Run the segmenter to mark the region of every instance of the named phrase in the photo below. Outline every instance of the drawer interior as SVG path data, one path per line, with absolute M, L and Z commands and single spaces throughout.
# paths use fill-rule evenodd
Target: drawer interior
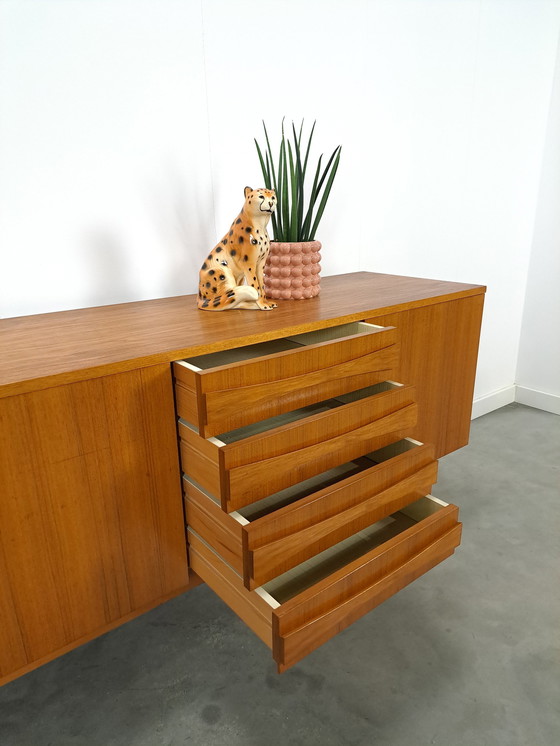
M 366 470 L 393 457 L 422 445 L 421 443 L 411 438 L 405 438 L 376 451 L 369 453 L 362 457 L 333 468 L 229 513 L 229 515 L 242 525 L 246 525 L 264 516 L 269 515 L 283 507 L 291 504 L 353 475 Z M 199 484 L 190 477 L 182 476 L 186 482 L 192 482 L 198 490 L 217 505 L 221 502 L 209 493 Z
M 338 326 L 246 346 L 189 358 L 178 362 L 196 371 L 207 370 L 298 348 L 302 346 L 320 343 L 371 332 L 374 329 L 382 329 L 382 327 L 363 322 L 356 322 Z
M 424 519 L 443 509 L 448 504 L 428 494 L 400 511 L 377 522 L 368 528 L 333 546 L 267 583 L 256 591 L 272 608 L 276 608 L 287 601 L 349 563 L 375 548 Z
M 389 380 L 346 394 L 287 412 L 220 434 L 210 439 L 217 445 L 231 444 L 252 436 L 261 434 L 280 426 L 298 421 L 314 415 L 334 409 L 348 403 L 359 400 L 401 387 L 403 385 Z M 185 421 L 184 425 L 190 426 Z
M 406 438 L 355 460 L 345 463 L 283 490 L 273 494 L 230 513 L 230 515 L 243 525 L 249 523 L 308 496 L 353 475 L 366 470 L 393 457 L 422 445 L 417 441 L 410 438 Z

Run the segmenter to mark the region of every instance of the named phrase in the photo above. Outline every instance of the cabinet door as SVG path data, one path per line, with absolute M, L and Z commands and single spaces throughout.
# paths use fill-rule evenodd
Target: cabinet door
M 0 683 L 102 632 L 185 589 L 188 580 L 181 489 L 176 438 L 171 371 L 167 364 L 147 368 L 6 398 L 0 401 L 0 666 Z
M 416 385 L 416 399 L 418 406 L 418 420 L 412 436 L 419 440 L 434 444 L 436 459 L 467 444 L 469 436 L 476 365 L 484 294 L 367 319 L 371 323 L 386 326 L 395 326 L 399 332 L 401 344 L 401 353 L 396 375 L 397 379 Z

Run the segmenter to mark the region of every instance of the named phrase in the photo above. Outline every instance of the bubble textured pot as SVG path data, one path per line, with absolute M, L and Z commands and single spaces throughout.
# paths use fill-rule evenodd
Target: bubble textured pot
M 271 242 L 269 255 L 264 270 L 265 293 L 268 298 L 275 299 L 304 299 L 314 297 L 320 293 L 320 255 L 321 243 L 317 241 L 287 243 L 279 242 Z

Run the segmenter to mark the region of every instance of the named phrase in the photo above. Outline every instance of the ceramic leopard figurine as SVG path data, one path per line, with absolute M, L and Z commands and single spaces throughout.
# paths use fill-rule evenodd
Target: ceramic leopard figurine
M 276 207 L 277 200 L 274 190 L 264 189 L 253 189 L 246 187 L 244 191 L 245 201 L 242 210 L 232 224 L 230 230 L 214 248 L 203 263 L 200 272 L 198 299 L 198 308 L 203 310 L 218 311 L 233 309 L 268 310 L 275 308 L 276 304 L 267 301 L 264 291 L 263 273 L 270 246 L 267 225 Z

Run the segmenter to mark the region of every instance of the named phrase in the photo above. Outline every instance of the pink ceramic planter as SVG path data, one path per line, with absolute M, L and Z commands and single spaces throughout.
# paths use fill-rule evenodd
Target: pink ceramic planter
M 304 299 L 314 297 L 320 293 L 320 255 L 321 243 L 316 241 L 287 243 L 271 242 L 269 255 L 264 270 L 264 280 L 266 297 L 273 299 Z

